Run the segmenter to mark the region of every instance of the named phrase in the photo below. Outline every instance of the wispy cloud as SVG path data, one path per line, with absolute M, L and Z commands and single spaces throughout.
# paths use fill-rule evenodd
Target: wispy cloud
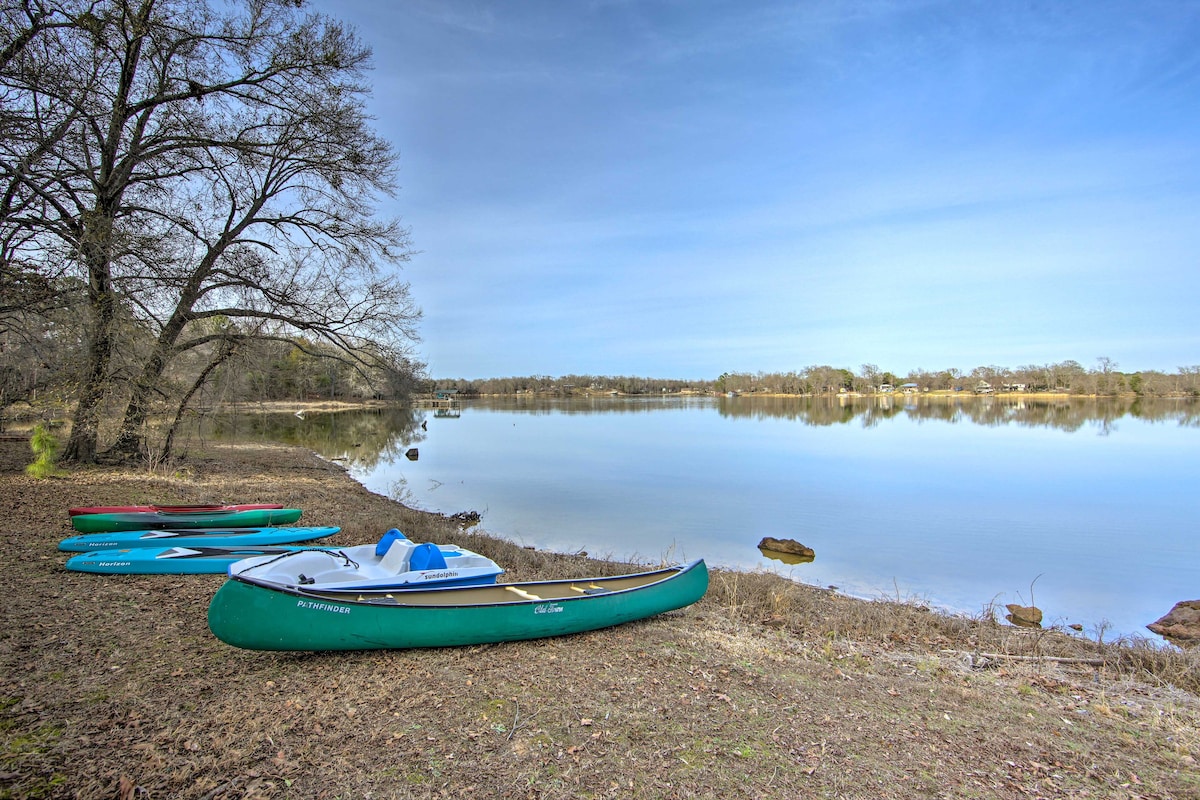
M 869 360 L 900 371 L 915 366 L 1087 359 L 1104 354 L 1132 367 L 1198 362 L 1191 298 L 1199 291 L 1197 202 L 1200 198 L 1200 50 L 1200 3 L 1165 0 L 1021 4 L 977 0 L 765 2 L 642 0 L 383 4 L 326 1 L 332 13 L 368 22 L 360 30 L 377 48 L 375 112 L 400 149 L 402 191 L 392 206 L 405 218 L 422 253 L 407 270 L 426 315 L 425 335 L 433 371 L 469 375 L 586 371 L 588 363 L 631 374 L 717 374 L 724 370 Z

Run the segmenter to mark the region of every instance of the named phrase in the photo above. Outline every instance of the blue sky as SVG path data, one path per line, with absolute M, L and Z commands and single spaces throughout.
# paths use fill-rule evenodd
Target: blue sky
M 410 227 L 416 254 L 403 272 L 424 315 L 420 355 L 438 379 L 580 374 L 712 379 L 727 371 L 789 371 L 820 363 L 857 370 L 867 362 L 889 371 L 1039 364 L 1112 358 L 1122 370 L 1174 370 L 1200 361 L 1200 1 L 1058 2 L 991 0 L 764 0 L 473 0 L 321 0 L 313 6 L 351 24 L 375 51 L 371 113 L 400 152 L 399 193 L 382 207 Z

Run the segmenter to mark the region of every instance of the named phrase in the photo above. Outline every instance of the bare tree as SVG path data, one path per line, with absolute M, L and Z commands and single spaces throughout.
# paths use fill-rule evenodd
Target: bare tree
M 211 8 L 204 0 L 64 0 L 53 9 L 10 0 L 3 18 L 31 31 L 0 71 L 5 126 L 16 133 L 0 146 L 0 169 L 8 187 L 0 231 L 9 246 L 4 263 L 22 260 L 44 274 L 52 263 L 67 263 L 87 282 L 89 351 L 65 458 L 86 462 L 97 456 L 98 410 L 108 388 L 118 306 L 128 307 L 155 341 L 134 380 L 113 453 L 138 453 L 148 408 L 168 364 L 182 352 L 213 342 L 223 335 L 200 322 L 218 317 L 257 323 L 264 336 L 286 338 L 301 333 L 324 340 L 361 369 L 406 362 L 420 314 L 393 268 L 410 257 L 407 230 L 373 215 L 378 197 L 393 191 L 396 154 L 373 130 L 363 108 L 370 52 L 349 29 L 323 16 L 302 14 L 293 1 L 247 0 Z
M 874 364 L 861 364 L 860 371 L 855 388 L 859 391 L 874 391 L 877 387 L 880 380 L 881 373 L 879 367 Z

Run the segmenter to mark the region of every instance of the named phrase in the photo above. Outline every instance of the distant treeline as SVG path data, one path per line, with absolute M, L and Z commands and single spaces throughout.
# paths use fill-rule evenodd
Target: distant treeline
M 985 386 L 992 391 L 1051 392 L 1079 395 L 1200 396 L 1200 366 L 1181 367 L 1174 374 L 1155 371 L 1122 372 L 1113 360 L 1102 356 L 1091 370 L 1072 360 L 1051 364 L 1016 367 L 980 366 L 968 372 L 953 368 L 936 371 L 917 369 L 902 375 L 883 370 L 872 364 L 861 365 L 858 371 L 818 364 L 789 372 L 727 372 L 712 380 L 682 380 L 627 376 L 566 375 L 558 377 L 540 376 L 475 379 L 441 379 L 428 382 L 427 390 L 455 390 L 462 396 L 538 393 L 567 395 L 596 394 L 648 395 L 689 393 L 710 394 L 738 393 L 747 394 L 815 395 L 845 392 L 873 393 L 906 387 L 918 391 L 974 391 Z

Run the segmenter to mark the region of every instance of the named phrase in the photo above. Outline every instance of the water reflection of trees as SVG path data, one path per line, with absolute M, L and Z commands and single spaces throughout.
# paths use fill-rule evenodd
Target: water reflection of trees
M 627 414 L 649 413 L 665 409 L 698 408 L 710 406 L 714 401 L 710 397 L 673 395 L 663 396 L 605 397 L 573 397 L 569 398 L 530 394 L 526 395 L 491 397 L 463 402 L 462 407 L 468 411 L 472 408 L 539 415 L 560 414 L 583 414 L 604 413 Z
M 882 421 L 902 416 L 916 422 L 931 421 L 972 424 L 994 427 L 1013 425 L 1034 428 L 1044 427 L 1070 432 L 1088 427 L 1104 433 L 1113 431 L 1121 417 L 1136 418 L 1143 421 L 1173 423 L 1189 427 L 1200 426 L 1200 403 L 1189 400 L 1153 400 L 1142 398 L 1109 398 L 963 397 L 875 396 L 824 398 L 817 397 L 797 398 L 720 398 L 713 402 L 721 416 L 756 419 L 777 418 L 818 426 L 856 423 L 868 428 Z
M 307 413 L 302 417 L 292 414 L 250 414 L 214 416 L 207 421 L 202 433 L 220 439 L 260 439 L 306 447 L 329 459 L 366 468 L 398 460 L 406 450 L 424 440 L 425 432 L 421 427 L 426 411 L 407 407 L 390 407 L 381 409 Z
M 1190 427 L 1200 426 L 1200 401 L 1189 399 L 1168 399 L 1095 397 L 979 396 L 972 394 L 953 396 L 893 395 L 877 395 L 820 397 L 676 396 L 660 397 L 566 398 L 531 395 L 527 396 L 487 398 L 463 403 L 464 413 L 471 413 L 472 409 L 537 414 L 635 414 L 686 408 L 713 408 L 723 417 L 753 419 L 781 419 L 813 426 L 859 424 L 867 428 L 887 419 L 903 417 L 919 422 L 934 421 L 992 426 L 1015 425 L 1073 431 L 1088 427 L 1111 431 L 1120 419 L 1127 416 L 1150 422 L 1168 422 Z
M 1106 434 L 1115 431 L 1124 416 L 1147 422 L 1200 428 L 1200 401 L 1138 398 L 1107 398 L 965 397 L 877 396 L 825 397 L 703 397 L 563 399 L 542 397 L 490 398 L 462 403 L 461 413 L 496 411 L 536 414 L 642 414 L 687 408 L 712 409 L 724 417 L 740 419 L 781 419 L 811 426 L 856 425 L 871 427 L 892 418 L 990 426 L 1042 427 L 1071 432 L 1087 428 Z M 329 459 L 367 469 L 399 460 L 409 448 L 417 446 L 427 438 L 422 424 L 434 411 L 402 407 L 380 409 L 296 414 L 212 415 L 191 436 L 225 439 L 256 439 L 304 446 Z

